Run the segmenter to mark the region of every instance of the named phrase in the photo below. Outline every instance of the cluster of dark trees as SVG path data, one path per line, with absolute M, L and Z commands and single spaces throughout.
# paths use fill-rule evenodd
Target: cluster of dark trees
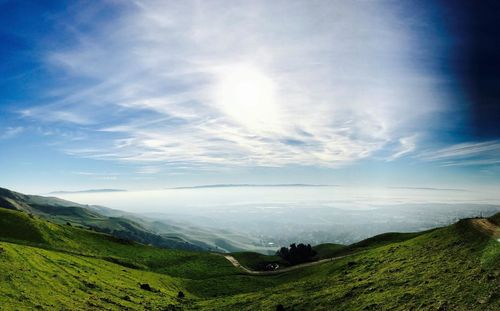
M 276 255 L 287 261 L 292 264 L 297 264 L 307 262 L 312 260 L 317 253 L 312 248 L 310 244 L 305 245 L 301 243 L 297 245 L 294 242 L 289 248 L 283 247 L 277 251 Z

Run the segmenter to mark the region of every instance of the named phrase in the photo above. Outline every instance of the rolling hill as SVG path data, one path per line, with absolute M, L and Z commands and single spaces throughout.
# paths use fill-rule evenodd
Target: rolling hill
M 322 257 L 341 255 L 345 257 L 274 275 L 250 275 L 235 267 L 220 254 L 194 251 L 156 248 L 87 229 L 49 221 L 23 211 L 0 208 L 0 310 L 29 309 L 51 310 L 58 309 L 115 310 L 275 310 L 279 304 L 287 310 L 409 310 L 414 309 L 437 310 L 497 310 L 500 306 L 500 213 L 488 219 L 464 219 L 453 225 L 415 234 L 385 234 L 349 246 L 321 245 L 314 247 Z M 248 253 L 234 253 L 244 266 L 274 258 Z
M 6 189 L 0 187 L 0 206 L 4 208 L 23 211 L 57 223 L 64 224 L 68 223 L 101 232 L 110 234 L 114 236 L 160 247 L 206 251 L 213 250 L 227 252 L 249 249 L 260 249 L 256 246 L 257 241 L 249 237 L 225 230 L 219 230 L 211 228 L 203 228 L 186 223 L 159 221 L 134 214 L 99 206 L 79 204 L 58 198 L 23 194 Z

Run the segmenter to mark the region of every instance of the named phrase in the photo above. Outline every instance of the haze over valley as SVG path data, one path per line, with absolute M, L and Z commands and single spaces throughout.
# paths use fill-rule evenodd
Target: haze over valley
M 449 224 L 466 217 L 488 216 L 500 211 L 500 196 L 494 192 L 457 189 L 387 187 L 383 188 L 371 188 L 323 185 L 232 185 L 210 185 L 149 191 L 121 191 L 61 193 L 59 197 L 72 201 L 94 205 L 99 205 L 134 213 L 152 219 L 187 226 L 228 231 L 253 238 L 247 247 L 254 250 L 273 253 L 277 247 L 299 241 L 315 245 L 329 242 L 343 244 L 350 244 L 383 232 L 416 232 Z

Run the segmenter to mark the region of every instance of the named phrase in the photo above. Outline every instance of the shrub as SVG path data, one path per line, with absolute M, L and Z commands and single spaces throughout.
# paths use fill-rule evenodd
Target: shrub
M 294 243 L 290 245 L 290 248 L 284 247 L 277 251 L 276 255 L 291 263 L 292 264 L 296 264 L 311 261 L 316 254 L 316 251 L 313 250 L 310 244 L 305 245 L 301 243 L 297 245 Z
M 140 284 L 140 288 L 144 290 L 150 291 L 154 291 L 153 290 L 149 284 L 147 283 L 143 283 L 145 284 Z

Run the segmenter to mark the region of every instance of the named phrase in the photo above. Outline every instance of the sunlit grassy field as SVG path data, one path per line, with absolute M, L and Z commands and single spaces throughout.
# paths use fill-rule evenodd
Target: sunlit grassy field
M 389 309 L 404 310 L 498 310 L 500 306 L 500 243 L 472 226 L 470 221 L 464 220 L 454 225 L 418 234 L 396 234 L 382 235 L 350 246 L 328 245 L 315 247 L 321 257 L 348 255 L 337 260 L 277 275 L 267 276 L 250 276 L 234 267 L 222 256 L 217 254 L 156 248 L 114 238 L 108 235 L 72 226 L 51 223 L 23 212 L 0 209 L 0 309 L 82 310 L 275 310 L 280 303 L 287 310 L 381 310 Z M 281 260 L 277 257 L 243 253 L 233 254 L 243 264 L 251 268 L 262 262 Z M 141 284 L 149 284 L 148 289 L 141 288 Z M 180 290 L 184 294 L 184 298 L 177 297 Z

